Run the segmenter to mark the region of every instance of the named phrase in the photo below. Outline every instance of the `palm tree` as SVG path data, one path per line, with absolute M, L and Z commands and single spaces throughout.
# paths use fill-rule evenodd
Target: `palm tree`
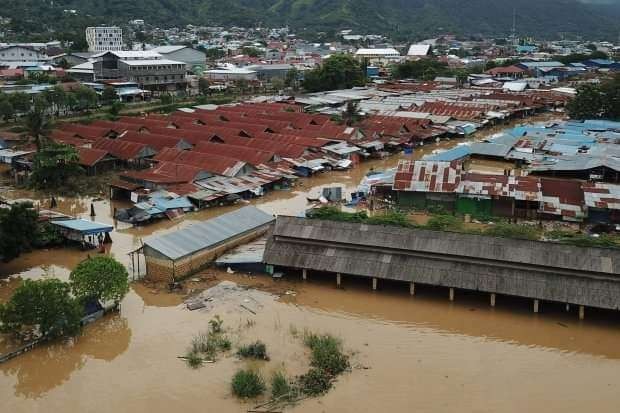
M 42 145 L 46 135 L 52 130 L 52 124 L 44 112 L 45 111 L 35 108 L 29 112 L 25 118 L 25 126 L 27 129 L 30 136 L 35 139 L 35 141 L 37 152 L 41 152 Z

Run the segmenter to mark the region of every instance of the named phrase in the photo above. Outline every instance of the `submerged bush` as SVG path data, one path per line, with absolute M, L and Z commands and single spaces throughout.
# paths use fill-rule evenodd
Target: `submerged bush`
M 266 388 L 263 378 L 256 372 L 251 370 L 240 370 L 233 376 L 232 383 L 232 391 L 235 396 L 242 398 L 254 398 L 259 396 L 265 392 Z
M 322 335 L 310 334 L 305 337 L 304 342 L 312 350 L 311 361 L 311 366 L 323 371 L 330 376 L 333 377 L 345 371 L 349 366 L 348 357 L 341 352 L 341 341 L 330 335 Z
M 272 377 L 271 382 L 271 388 L 272 398 L 277 399 L 286 399 L 292 397 L 293 389 L 289 383 L 285 375 L 281 371 L 277 371 Z
M 188 366 L 194 369 L 201 367 L 203 363 L 203 359 L 200 354 L 194 351 L 190 350 L 186 353 L 185 358 L 185 360 Z
M 266 349 L 266 345 L 259 341 L 254 342 L 254 343 L 240 347 L 237 353 L 240 357 L 247 358 L 251 358 L 259 360 L 269 360 Z
M 299 384 L 303 393 L 310 396 L 317 396 L 325 393 L 332 387 L 332 377 L 321 370 L 316 368 L 312 368 L 305 374 L 299 377 Z

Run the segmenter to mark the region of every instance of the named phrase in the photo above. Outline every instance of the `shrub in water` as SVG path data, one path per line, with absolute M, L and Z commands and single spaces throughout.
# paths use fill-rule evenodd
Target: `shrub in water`
M 311 362 L 312 366 L 322 371 L 329 376 L 334 377 L 349 368 L 348 357 L 342 353 L 340 341 L 335 337 L 328 335 L 321 335 L 311 334 L 306 336 L 305 343 L 312 351 Z
M 240 347 L 237 353 L 240 357 L 247 358 L 251 358 L 259 360 L 269 360 L 266 350 L 266 345 L 259 341 L 255 341 L 257 342 L 251 344 Z
M 278 371 L 272 377 L 271 383 L 271 387 L 272 397 L 275 399 L 284 399 L 288 398 L 292 396 L 292 389 L 286 377 L 282 372 Z
M 240 370 L 233 376 L 232 383 L 232 391 L 235 396 L 242 398 L 254 398 L 264 393 L 266 388 L 263 378 L 257 373 L 251 370 Z
M 323 394 L 327 392 L 331 388 L 331 384 L 332 378 L 323 371 L 316 368 L 312 368 L 305 374 L 299 377 L 299 384 L 302 392 L 310 396 L 315 396 Z
M 185 357 L 185 360 L 188 366 L 194 369 L 196 369 L 202 366 L 203 359 L 202 358 L 199 353 L 189 350 Z

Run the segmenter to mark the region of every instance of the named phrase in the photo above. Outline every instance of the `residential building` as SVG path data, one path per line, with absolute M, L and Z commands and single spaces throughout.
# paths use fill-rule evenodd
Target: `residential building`
M 93 52 L 116 51 L 122 50 L 123 46 L 122 29 L 119 27 L 87 27 L 86 32 L 86 40 L 89 47 L 89 51 Z

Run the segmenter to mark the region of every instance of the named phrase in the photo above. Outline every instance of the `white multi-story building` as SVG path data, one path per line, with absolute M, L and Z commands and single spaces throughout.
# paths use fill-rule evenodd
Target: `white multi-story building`
M 86 40 L 89 46 L 89 52 L 119 51 L 123 49 L 122 29 L 119 27 L 87 27 L 86 32 Z

